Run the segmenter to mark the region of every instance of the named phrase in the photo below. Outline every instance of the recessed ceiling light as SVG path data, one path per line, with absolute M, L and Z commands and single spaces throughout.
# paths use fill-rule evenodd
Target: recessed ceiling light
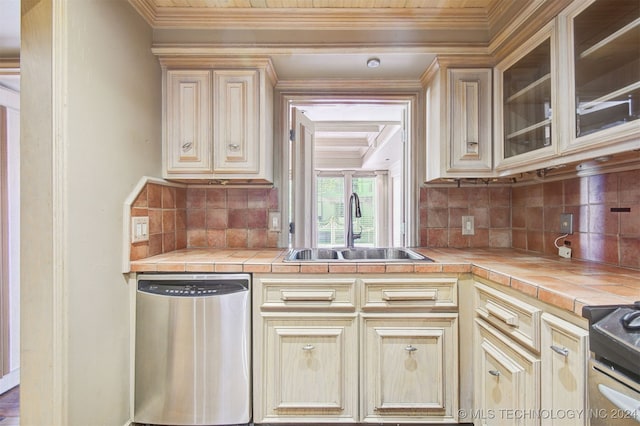
M 380 66 L 380 59 L 376 58 L 371 58 L 367 60 L 367 67 L 370 68 L 376 68 Z

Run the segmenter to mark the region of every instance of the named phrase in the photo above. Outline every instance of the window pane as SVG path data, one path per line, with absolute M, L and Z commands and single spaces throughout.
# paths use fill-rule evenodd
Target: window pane
M 345 234 L 344 177 L 318 177 L 317 180 L 317 234 L 318 247 L 332 247 L 345 245 L 344 236 Z
M 354 233 L 361 233 L 361 238 L 354 241 L 356 246 L 376 246 L 376 219 L 375 215 L 376 209 L 376 177 L 358 177 L 354 176 L 352 180 L 352 191 L 359 195 L 362 217 L 356 219 L 354 210 Z

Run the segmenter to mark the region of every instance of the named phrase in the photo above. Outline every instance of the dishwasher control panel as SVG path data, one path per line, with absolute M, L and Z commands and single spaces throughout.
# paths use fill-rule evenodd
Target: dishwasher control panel
M 237 276 L 226 275 L 183 275 L 174 274 L 170 275 L 152 275 L 139 277 L 138 282 L 138 291 L 143 293 L 176 297 L 193 297 L 218 296 L 240 292 L 249 290 L 249 277 L 241 274 Z

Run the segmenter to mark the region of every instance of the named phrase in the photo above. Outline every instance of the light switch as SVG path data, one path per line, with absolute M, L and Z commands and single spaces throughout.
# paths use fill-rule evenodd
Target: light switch
M 132 217 L 132 222 L 131 229 L 132 233 L 131 237 L 132 243 L 147 241 L 149 240 L 149 216 L 143 217 Z

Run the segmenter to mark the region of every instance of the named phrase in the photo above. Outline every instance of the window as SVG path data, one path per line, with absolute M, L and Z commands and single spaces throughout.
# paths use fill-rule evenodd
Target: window
M 377 173 L 340 172 L 338 173 L 318 173 L 316 180 L 316 189 L 317 215 L 315 227 L 317 233 L 316 238 L 318 247 L 330 247 L 347 246 L 346 240 L 348 219 L 348 204 L 352 193 L 357 193 L 360 201 L 361 215 L 360 219 L 355 217 L 355 208 L 353 212 L 353 218 L 354 232 L 362 236 L 354 241 L 356 246 L 381 246 L 386 245 L 387 224 L 383 218 L 387 217 L 384 211 L 386 207 L 381 195 L 386 187 L 387 173 Z

